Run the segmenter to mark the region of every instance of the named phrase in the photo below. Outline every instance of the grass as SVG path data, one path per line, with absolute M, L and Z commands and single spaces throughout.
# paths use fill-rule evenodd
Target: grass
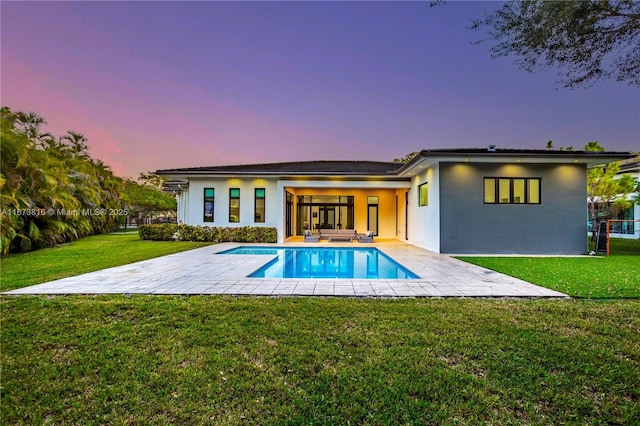
M 141 240 L 136 232 L 128 232 L 90 236 L 55 248 L 43 249 L 26 253 L 9 255 L 0 259 L 0 291 L 6 291 L 48 281 L 139 261 L 208 245 L 208 243 L 182 242 L 161 242 Z
M 634 424 L 640 416 L 640 301 L 604 301 L 420 299 L 257 298 L 145 296 L 51 297 L 29 296 L 13 297 L 0 297 L 2 312 L 2 424 L 371 424 Z
M 459 257 L 461 260 L 509 275 L 580 298 L 640 298 L 640 240 L 612 239 L 611 244 L 612 252 L 611 256 L 597 256 L 576 258 L 558 257 Z
M 0 424 L 376 424 L 634 424 L 640 416 L 640 300 L 527 300 L 271 298 L 236 298 L 220 296 L 102 296 L 90 297 L 0 296 L 0 365 Z M 13 288 L 198 247 L 203 244 L 140 241 L 134 233 L 90 237 L 62 247 L 2 258 L 2 290 Z M 544 258 L 534 258 L 531 276 L 556 285 L 560 282 L 575 293 L 625 297 L 637 293 L 637 246 L 629 243 L 628 252 L 606 258 L 566 259 L 546 267 Z M 594 294 L 593 283 L 621 269 L 628 285 L 607 277 L 612 286 L 600 285 Z M 591 263 L 562 263 L 566 260 Z

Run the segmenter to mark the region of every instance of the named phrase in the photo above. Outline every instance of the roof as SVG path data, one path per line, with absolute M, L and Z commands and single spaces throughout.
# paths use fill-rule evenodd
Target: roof
M 640 169 L 640 156 L 631 159 L 620 161 L 620 173 L 625 173 L 633 171 L 639 171 Z
M 173 169 L 157 170 L 157 174 L 168 176 L 175 175 L 270 175 L 290 176 L 307 175 L 342 175 L 369 176 L 394 176 L 396 170 L 403 164 L 387 162 L 361 161 L 306 161 L 304 162 L 291 162 L 256 164 L 247 164 L 223 166 L 200 167 Z
M 600 158 L 615 157 L 632 158 L 635 154 L 628 151 L 602 151 L 604 152 L 590 151 L 558 150 L 548 149 L 522 149 L 496 148 L 491 146 L 488 148 L 472 148 L 450 149 L 430 149 L 420 151 L 420 156 L 426 157 L 431 156 L 467 155 L 471 156 L 478 155 L 506 156 L 518 155 L 522 156 L 551 157 L 595 157 Z
M 548 163 L 552 164 L 571 163 L 581 163 L 590 166 L 628 159 L 635 155 L 630 152 L 611 152 L 577 151 L 542 149 L 499 149 L 494 146 L 487 148 L 436 149 L 422 150 L 417 156 L 397 170 L 398 175 L 406 175 L 411 174 L 414 168 L 419 165 L 424 166 L 438 162 L 456 161 L 475 162 L 499 162 Z
M 590 166 L 628 159 L 634 156 L 631 152 L 607 152 L 519 149 L 498 149 L 491 146 L 487 148 L 437 149 L 422 150 L 415 158 L 405 164 L 389 162 L 365 161 L 312 161 L 233 165 L 168 169 L 158 170 L 154 173 L 174 179 L 185 179 L 189 177 L 218 175 L 235 176 L 239 175 L 260 176 L 349 176 L 400 178 L 406 178 L 420 171 L 418 169 L 439 162 L 489 162 L 504 163 L 508 162 L 539 163 L 582 163 Z

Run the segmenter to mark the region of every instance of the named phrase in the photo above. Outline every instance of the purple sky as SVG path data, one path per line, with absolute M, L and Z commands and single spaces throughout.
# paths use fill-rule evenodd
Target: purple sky
M 293 2 L 1 2 L 1 103 L 15 110 L 36 112 L 49 122 L 48 130 L 58 136 L 70 129 L 87 135 L 92 155 L 111 165 L 117 175 L 137 177 L 138 173 L 157 169 L 260 162 L 333 159 L 389 161 L 419 149 L 483 147 L 494 143 L 500 148 L 544 148 L 549 139 L 557 146 L 581 148 L 587 141 L 596 140 L 609 150 L 640 150 L 640 90 L 612 81 L 601 81 L 591 89 L 570 91 L 559 86 L 556 70 L 530 75 L 513 65 L 514 58 L 490 59 L 489 44 L 473 45 L 483 35 L 467 29 L 471 21 L 500 6 L 494 2 L 451 2 L 430 9 L 427 2 L 341 2 L 323 3 Z

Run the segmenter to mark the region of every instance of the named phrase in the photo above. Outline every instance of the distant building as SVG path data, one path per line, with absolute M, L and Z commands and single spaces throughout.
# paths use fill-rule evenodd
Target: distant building
M 640 239 L 640 222 L 611 222 L 611 236 L 618 238 L 627 238 Z M 640 162 L 636 158 L 621 161 L 619 175 L 628 174 L 640 181 Z M 627 209 L 619 213 L 611 219 L 632 220 L 640 220 L 640 205 L 634 203 L 634 205 Z M 635 201 L 640 195 L 637 191 L 627 195 L 627 199 Z

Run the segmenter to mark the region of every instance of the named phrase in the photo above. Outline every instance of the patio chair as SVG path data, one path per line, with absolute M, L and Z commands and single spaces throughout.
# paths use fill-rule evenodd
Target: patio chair
M 305 230 L 304 233 L 304 242 L 315 242 L 315 243 L 319 242 L 320 236 L 319 234 L 312 234 L 310 230 Z
M 372 231 L 368 231 L 364 234 L 358 234 L 358 238 L 357 238 L 359 243 L 372 243 L 374 242 L 373 238 L 374 238 L 373 232 Z

